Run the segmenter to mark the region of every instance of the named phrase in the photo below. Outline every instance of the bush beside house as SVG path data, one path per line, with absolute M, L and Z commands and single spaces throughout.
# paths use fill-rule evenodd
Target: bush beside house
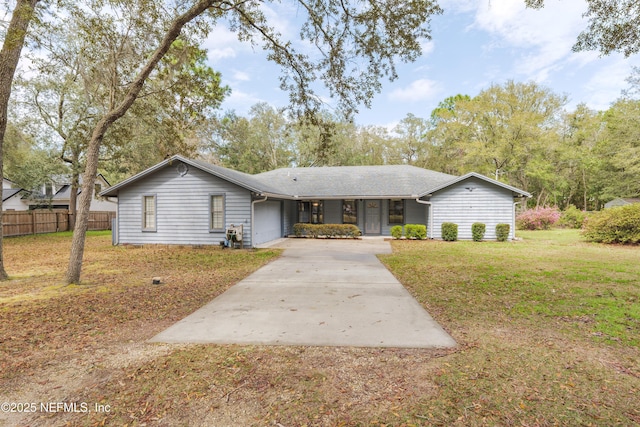
M 590 215 L 584 224 L 583 235 L 588 241 L 603 243 L 640 244 L 640 204 L 631 204 L 625 206 L 613 207 Z
M 426 239 L 427 235 L 427 229 L 425 225 L 421 224 L 405 224 L 405 236 L 409 239 L 415 239 L 419 240 Z
M 474 241 L 483 241 L 486 230 L 486 224 L 477 222 L 472 224 L 472 237 Z
M 510 231 L 510 225 L 505 223 L 501 223 L 496 225 L 496 237 L 497 241 L 503 242 L 508 240 Z
M 293 227 L 293 232 L 296 237 L 309 237 L 318 238 L 319 236 L 333 238 L 337 237 L 344 238 L 356 238 L 362 235 L 360 230 L 357 226 L 350 224 L 319 224 L 297 223 Z
M 399 239 L 404 236 L 408 239 L 418 240 L 422 240 L 427 238 L 427 230 L 426 225 L 422 224 L 406 224 L 403 232 L 403 227 L 399 225 L 394 226 L 390 228 L 390 232 L 391 236 L 395 239 Z
M 458 225 L 454 223 L 444 222 L 441 226 L 441 231 L 442 239 L 446 241 L 456 241 L 458 237 Z

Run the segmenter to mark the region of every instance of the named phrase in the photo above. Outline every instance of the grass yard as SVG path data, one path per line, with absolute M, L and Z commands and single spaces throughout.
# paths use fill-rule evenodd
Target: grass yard
M 88 237 L 82 286 L 61 286 L 71 240 L 68 233 L 5 239 L 5 262 L 12 280 L 0 284 L 0 402 L 14 402 L 21 413 L 0 411 L 0 425 L 61 426 L 181 426 L 235 426 L 239 425 L 322 426 L 416 425 L 455 426 L 509 425 L 526 426 L 640 426 L 640 247 L 610 246 L 583 243 L 575 230 L 556 230 L 547 232 L 519 232 L 520 241 L 509 243 L 481 242 L 393 241 L 394 253 L 380 257 L 406 287 L 461 345 L 453 350 L 435 350 L 148 344 L 146 340 L 218 295 L 234 283 L 279 254 L 277 250 L 222 251 L 218 248 L 142 247 L 111 247 L 110 234 L 96 233 Z M 76 403 L 75 407 L 46 406 L 55 410 L 46 413 L 39 403 Z M 163 285 L 150 285 L 153 276 L 163 277 Z M 25 413 L 33 402 L 37 412 Z

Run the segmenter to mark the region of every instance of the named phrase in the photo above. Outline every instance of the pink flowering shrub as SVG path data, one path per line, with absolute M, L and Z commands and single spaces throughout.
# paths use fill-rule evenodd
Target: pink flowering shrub
M 516 225 L 518 229 L 531 230 L 548 230 L 560 219 L 561 213 L 557 207 L 538 207 L 536 208 L 527 210 L 523 212 L 516 217 Z

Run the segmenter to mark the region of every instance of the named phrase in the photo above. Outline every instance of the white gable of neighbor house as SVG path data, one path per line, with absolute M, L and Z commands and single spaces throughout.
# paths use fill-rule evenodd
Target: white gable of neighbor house
M 3 201 L 2 209 L 5 211 L 23 211 L 28 210 L 28 204 L 26 200 L 22 198 L 24 196 L 24 192 L 21 192 L 8 199 Z
M 432 207 L 432 218 L 431 222 L 432 232 L 430 236 L 436 239 L 442 239 L 441 226 L 445 221 L 458 224 L 458 239 L 472 239 L 472 224 L 476 222 L 484 223 L 486 227 L 485 240 L 496 240 L 495 228 L 498 223 L 506 223 L 511 224 L 510 236 L 514 237 L 514 200 L 512 191 L 498 186 L 476 177 L 472 177 L 435 192 L 430 199 Z
M 22 198 L 26 192 L 22 191 L 3 201 L 2 208 L 5 211 L 21 211 L 28 210 L 28 205 L 27 201 Z M 20 188 L 16 184 L 9 180 L 3 177 L 3 190 L 9 190 L 16 188 Z M 8 192 L 4 191 L 3 194 L 3 200 L 6 196 Z

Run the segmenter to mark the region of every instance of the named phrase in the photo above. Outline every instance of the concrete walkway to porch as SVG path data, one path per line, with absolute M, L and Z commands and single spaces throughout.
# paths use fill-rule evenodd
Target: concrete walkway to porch
M 192 343 L 223 343 L 289 345 L 387 347 L 424 348 L 453 347 L 456 343 L 378 260 L 375 254 L 391 253 L 390 243 L 381 238 L 368 238 L 360 240 L 285 239 L 272 246 L 286 249 L 281 257 L 258 270 L 232 287 L 208 304 L 153 338 L 153 342 Z

